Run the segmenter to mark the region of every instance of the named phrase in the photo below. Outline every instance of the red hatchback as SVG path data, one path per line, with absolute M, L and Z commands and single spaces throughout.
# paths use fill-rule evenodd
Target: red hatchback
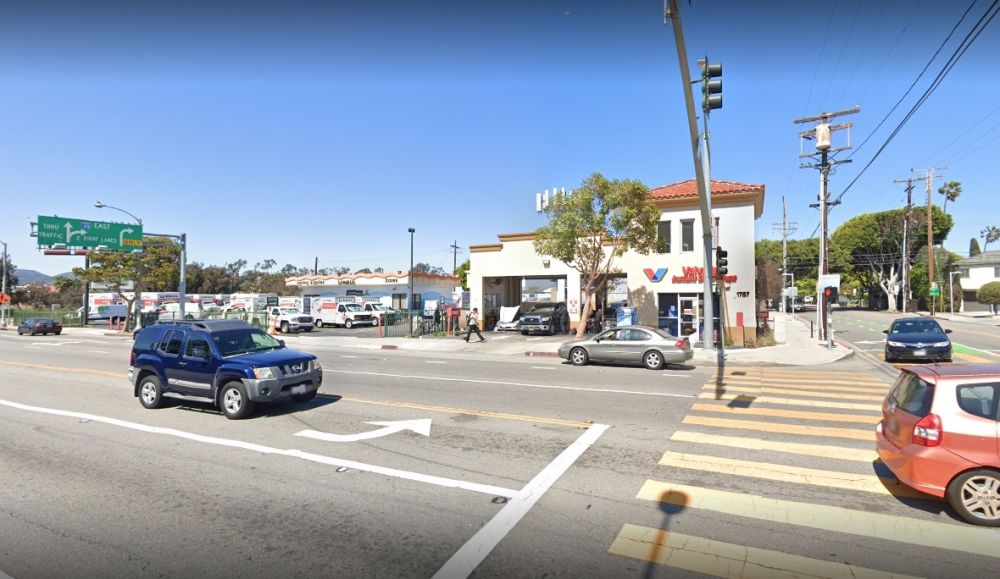
M 877 449 L 881 459 L 903 483 L 920 491 L 947 499 L 956 512 L 965 520 L 973 524 L 1000 527 L 1000 407 L 1000 364 L 954 364 L 904 368 L 882 405 L 883 418 L 876 427 Z

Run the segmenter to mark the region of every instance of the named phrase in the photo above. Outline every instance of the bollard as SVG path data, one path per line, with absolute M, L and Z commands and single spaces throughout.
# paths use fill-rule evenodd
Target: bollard
M 810 337 L 811 339 L 814 338 L 814 323 L 811 319 L 810 321 Z

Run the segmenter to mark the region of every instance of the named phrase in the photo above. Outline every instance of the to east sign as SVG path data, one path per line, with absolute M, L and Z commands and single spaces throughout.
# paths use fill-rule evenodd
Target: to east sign
M 99 247 L 114 251 L 142 250 L 142 227 L 138 225 L 95 221 L 57 217 L 39 216 L 37 230 L 38 246 L 44 248 L 59 244 L 74 248 L 88 248 L 95 249 Z

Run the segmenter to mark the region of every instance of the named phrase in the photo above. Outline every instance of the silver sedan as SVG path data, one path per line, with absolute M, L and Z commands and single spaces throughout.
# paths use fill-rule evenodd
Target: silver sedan
M 605 330 L 590 338 L 565 343 L 558 349 L 559 356 L 578 366 L 594 362 L 604 362 L 642 365 L 650 369 L 660 369 L 666 364 L 678 364 L 690 360 L 693 356 L 690 340 L 683 338 L 677 338 L 662 330 L 652 327 L 636 325 L 627 325 Z

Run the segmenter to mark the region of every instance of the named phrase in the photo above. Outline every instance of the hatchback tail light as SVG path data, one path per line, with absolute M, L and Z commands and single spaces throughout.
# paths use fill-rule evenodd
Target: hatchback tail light
M 940 417 L 935 414 L 928 414 L 913 426 L 912 443 L 923 446 L 934 447 L 940 445 L 942 436 L 942 425 Z

